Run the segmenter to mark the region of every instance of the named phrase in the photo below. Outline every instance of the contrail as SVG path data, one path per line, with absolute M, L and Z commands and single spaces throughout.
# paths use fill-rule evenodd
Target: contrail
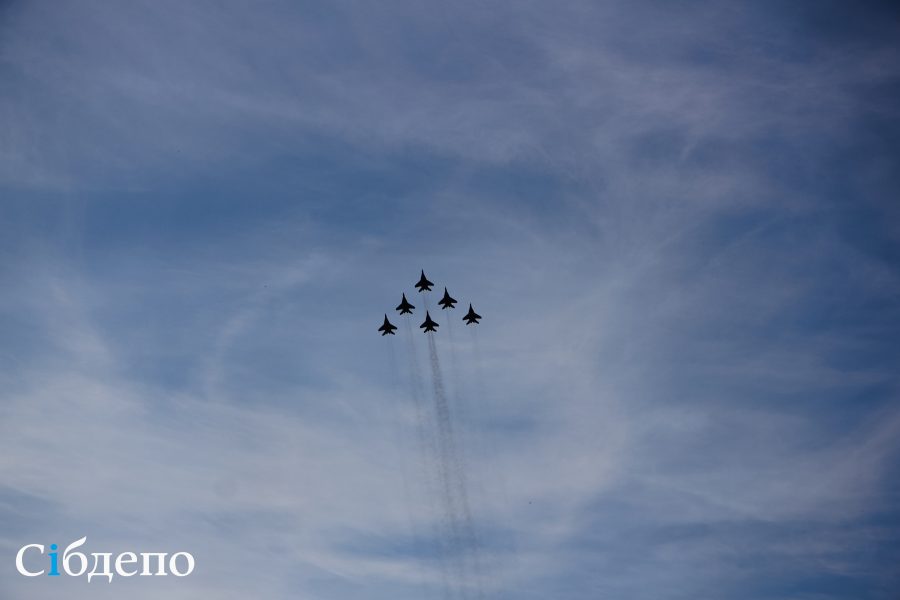
M 433 335 L 426 335 L 428 341 L 432 378 L 435 414 L 438 431 L 437 437 L 439 461 L 439 473 L 443 502 L 449 526 L 449 540 L 452 546 L 454 563 L 463 576 L 464 566 L 462 561 L 465 551 L 460 523 L 457 491 L 453 485 L 455 466 L 452 422 L 450 416 L 449 408 L 444 391 L 442 378 Z
M 419 467 L 421 471 L 427 497 L 434 498 L 439 488 L 435 475 L 440 468 L 437 453 L 437 445 L 428 423 L 423 398 L 424 394 L 422 378 L 417 358 L 416 346 L 410 321 L 407 317 L 404 325 L 410 374 L 411 394 L 413 400 L 416 423 L 416 435 L 419 448 Z M 443 584 L 443 595 L 446 599 L 451 597 L 451 589 L 449 581 L 447 554 L 453 553 L 443 546 L 445 541 L 439 530 L 432 528 L 433 538 L 431 542 L 440 546 L 439 562 Z M 441 513 L 444 527 L 449 529 L 450 518 L 446 506 L 441 506 Z
M 439 434 L 438 438 L 441 462 L 441 474 L 445 497 L 451 513 L 451 535 L 454 541 L 460 566 L 464 572 L 468 571 L 467 561 L 471 560 L 474 564 L 476 577 L 475 588 L 479 598 L 483 597 L 480 579 L 480 562 L 478 558 L 478 546 L 469 501 L 468 487 L 465 469 L 456 445 L 454 434 L 453 421 L 446 396 L 441 368 L 434 337 L 429 335 L 428 340 L 436 414 L 438 419 Z M 469 581 L 466 581 L 464 595 L 468 596 Z

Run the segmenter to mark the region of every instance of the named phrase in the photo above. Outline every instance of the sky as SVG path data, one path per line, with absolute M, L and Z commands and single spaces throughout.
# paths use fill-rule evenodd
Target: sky
M 4 598 L 423 599 L 427 598 L 606 599 L 895 599 L 900 593 L 900 25 L 897 6 L 874 2 L 459 2 L 9 1 L 0 2 L 0 591 Z M 15 571 L 14 554 L 27 543 L 67 545 L 85 535 L 87 552 L 192 552 L 197 568 L 189 577 L 25 578 Z M 431 351 L 417 326 L 426 306 L 441 324 Z M 444 285 L 461 304 L 448 315 L 435 306 Z M 418 308 L 410 320 L 392 311 L 403 291 Z M 412 288 L 422 268 L 437 287 L 429 298 Z M 459 320 L 470 301 L 484 319 L 473 328 Z M 385 313 L 401 328 L 393 338 L 377 335 Z

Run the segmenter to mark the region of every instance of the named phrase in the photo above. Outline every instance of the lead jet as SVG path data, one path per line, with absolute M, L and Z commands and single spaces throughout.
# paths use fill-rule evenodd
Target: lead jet
M 451 308 L 455 308 L 456 300 L 449 296 L 446 286 L 444 289 L 444 294 L 442 298 L 438 303 L 443 309 Z
M 384 322 L 381 327 L 378 328 L 378 332 L 382 332 L 382 336 L 389 335 L 395 335 L 394 331 L 398 328 L 390 323 L 385 313 Z
M 424 322 L 419 327 L 424 329 L 424 333 L 431 332 L 435 332 L 439 324 L 435 322 L 430 318 L 430 314 L 426 310 L 426 318 Z
M 416 308 L 412 304 L 408 302 L 405 296 L 405 292 L 403 294 L 401 303 L 397 306 L 395 310 L 399 311 L 401 315 L 406 313 L 411 314 L 413 309 Z
M 425 277 L 424 270 L 422 270 L 420 279 L 415 286 L 420 293 L 424 291 L 431 291 L 431 289 L 434 284 Z
M 479 320 L 483 317 L 475 313 L 470 302 L 467 314 L 463 318 L 467 325 L 475 324 L 479 324 Z

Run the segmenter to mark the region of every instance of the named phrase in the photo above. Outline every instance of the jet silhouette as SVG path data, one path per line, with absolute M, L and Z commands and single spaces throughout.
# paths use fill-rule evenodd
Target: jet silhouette
M 446 286 L 444 289 L 444 294 L 442 298 L 438 303 L 443 309 L 451 308 L 455 308 L 456 300 L 449 296 Z
M 380 328 L 379 326 L 378 331 L 382 332 L 382 336 L 389 335 L 395 335 L 394 331 L 398 328 L 391 324 L 385 314 L 384 318 L 384 322 Z
M 467 314 L 463 318 L 467 325 L 473 324 L 478 324 L 480 319 L 483 318 L 479 315 L 473 310 L 471 303 L 470 302 L 469 307 Z
M 437 327 L 439 327 L 439 324 L 433 321 L 430 316 L 427 310 L 426 313 L 426 318 L 424 322 L 420 326 L 420 328 L 423 328 L 425 333 L 429 332 L 435 332 Z
M 404 292 L 401 303 L 397 306 L 395 310 L 399 311 L 400 314 L 404 314 L 407 313 L 411 314 L 415 306 L 409 303 L 406 298 Z
M 425 277 L 424 270 L 422 270 L 420 279 L 415 286 L 420 293 L 424 291 L 431 291 L 431 289 L 434 284 Z

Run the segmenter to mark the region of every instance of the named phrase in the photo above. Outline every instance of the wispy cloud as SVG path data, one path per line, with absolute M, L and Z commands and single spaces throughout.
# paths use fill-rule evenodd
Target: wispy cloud
M 524 598 L 838 597 L 891 598 L 896 592 L 897 349 L 898 293 L 896 210 L 896 23 L 873 7 L 864 17 L 831 7 L 815 13 L 769 5 L 464 4 L 438 10 L 405 3 L 304 5 L 274 2 L 259 5 L 159 3 L 59 7 L 34 2 L 0 8 L 2 91 L 0 262 L 0 381 L 0 545 L 7 556 L 27 542 L 64 543 L 85 535 L 104 550 L 186 549 L 198 556 L 198 572 L 187 580 L 82 586 L 3 577 L 0 589 L 16 598 L 65 593 L 70 597 L 205 597 L 420 598 L 453 589 L 453 572 L 430 539 L 442 518 L 417 436 L 403 337 L 381 340 L 373 330 L 421 269 L 486 317 L 476 339 L 460 324 L 450 345 L 446 322 L 438 339 L 478 533 L 486 594 Z

